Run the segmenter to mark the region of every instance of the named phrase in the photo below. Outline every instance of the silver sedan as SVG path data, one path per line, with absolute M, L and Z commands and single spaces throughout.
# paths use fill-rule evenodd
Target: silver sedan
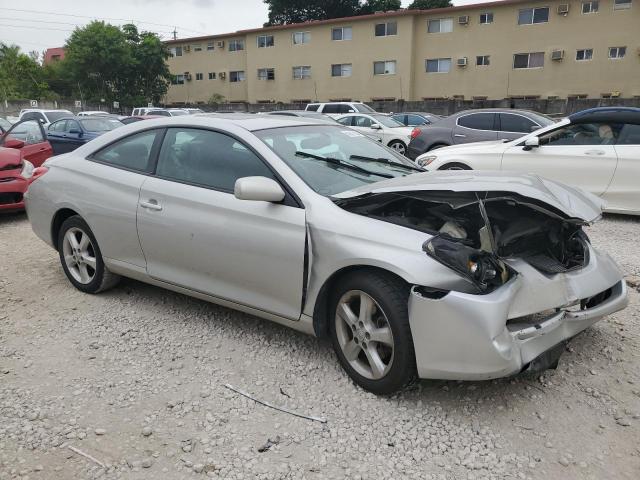
M 310 120 L 240 115 L 204 115 L 142 121 L 105 134 L 71 153 L 50 159 L 35 175 L 26 197 L 27 212 L 35 233 L 59 252 L 61 264 L 71 284 L 83 292 L 96 293 L 114 286 L 122 275 L 263 317 L 303 332 L 330 337 L 341 365 L 356 383 L 375 393 L 388 394 L 417 378 L 488 379 L 555 366 L 565 341 L 626 304 L 626 288 L 618 267 L 608 255 L 594 249 L 581 227 L 599 218 L 602 206 L 596 196 L 533 176 L 510 176 L 497 172 L 424 172 L 407 159 L 351 129 Z

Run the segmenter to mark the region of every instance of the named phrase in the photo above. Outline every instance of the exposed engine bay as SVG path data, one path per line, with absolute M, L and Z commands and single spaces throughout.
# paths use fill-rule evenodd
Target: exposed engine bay
M 568 217 L 562 212 L 542 202 L 510 192 L 492 192 L 416 191 L 371 194 L 348 199 L 336 200 L 337 205 L 351 212 L 421 231 L 433 236 L 423 244 L 424 251 L 433 258 L 454 270 L 472 282 L 477 288 L 479 293 L 488 293 L 504 283 L 516 273 L 503 260 L 519 257 L 544 274 L 552 275 L 580 268 L 588 262 L 587 235 L 582 231 L 583 220 Z

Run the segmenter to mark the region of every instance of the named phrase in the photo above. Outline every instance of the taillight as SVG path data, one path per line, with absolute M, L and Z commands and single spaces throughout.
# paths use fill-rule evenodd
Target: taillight
M 31 182 L 32 182 L 44 175 L 44 174 L 48 172 L 48 167 L 42 166 L 34 169 L 31 178 Z
M 411 133 L 411 139 L 415 139 L 416 138 L 420 135 L 421 131 L 420 129 L 416 127 L 416 128 L 413 129 Z

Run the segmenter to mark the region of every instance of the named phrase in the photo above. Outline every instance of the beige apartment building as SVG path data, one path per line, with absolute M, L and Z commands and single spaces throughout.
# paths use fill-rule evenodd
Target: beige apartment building
M 175 79 L 166 97 L 166 104 L 205 103 L 216 93 L 229 102 L 269 103 L 276 102 L 290 103 L 337 100 L 417 100 L 441 98 L 479 99 L 600 97 L 640 97 L 640 0 L 504 0 L 494 2 L 425 11 L 403 10 L 363 16 L 262 28 L 209 36 L 166 41 L 173 54 L 168 63 Z

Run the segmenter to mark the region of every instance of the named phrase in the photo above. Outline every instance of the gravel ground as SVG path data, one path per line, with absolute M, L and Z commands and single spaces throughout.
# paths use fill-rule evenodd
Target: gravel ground
M 487 382 L 424 381 L 391 398 L 378 398 L 355 387 L 341 370 L 328 343 L 234 311 L 132 281 L 123 281 L 117 289 L 95 296 L 81 294 L 66 281 L 55 252 L 34 236 L 24 215 L 0 216 L 0 479 L 112 479 L 253 478 L 276 479 L 366 478 L 473 479 L 488 478 L 639 479 L 640 471 L 640 293 L 632 289 L 629 308 L 602 321 L 573 340 L 554 371 Z M 640 220 L 609 216 L 588 231 L 595 245 L 610 251 L 628 275 L 640 275 Z M 326 424 L 299 418 L 267 408 L 224 388 L 226 382 L 251 393 L 256 397 L 309 415 L 326 417 Z M 88 454 L 105 468 L 69 448 Z

